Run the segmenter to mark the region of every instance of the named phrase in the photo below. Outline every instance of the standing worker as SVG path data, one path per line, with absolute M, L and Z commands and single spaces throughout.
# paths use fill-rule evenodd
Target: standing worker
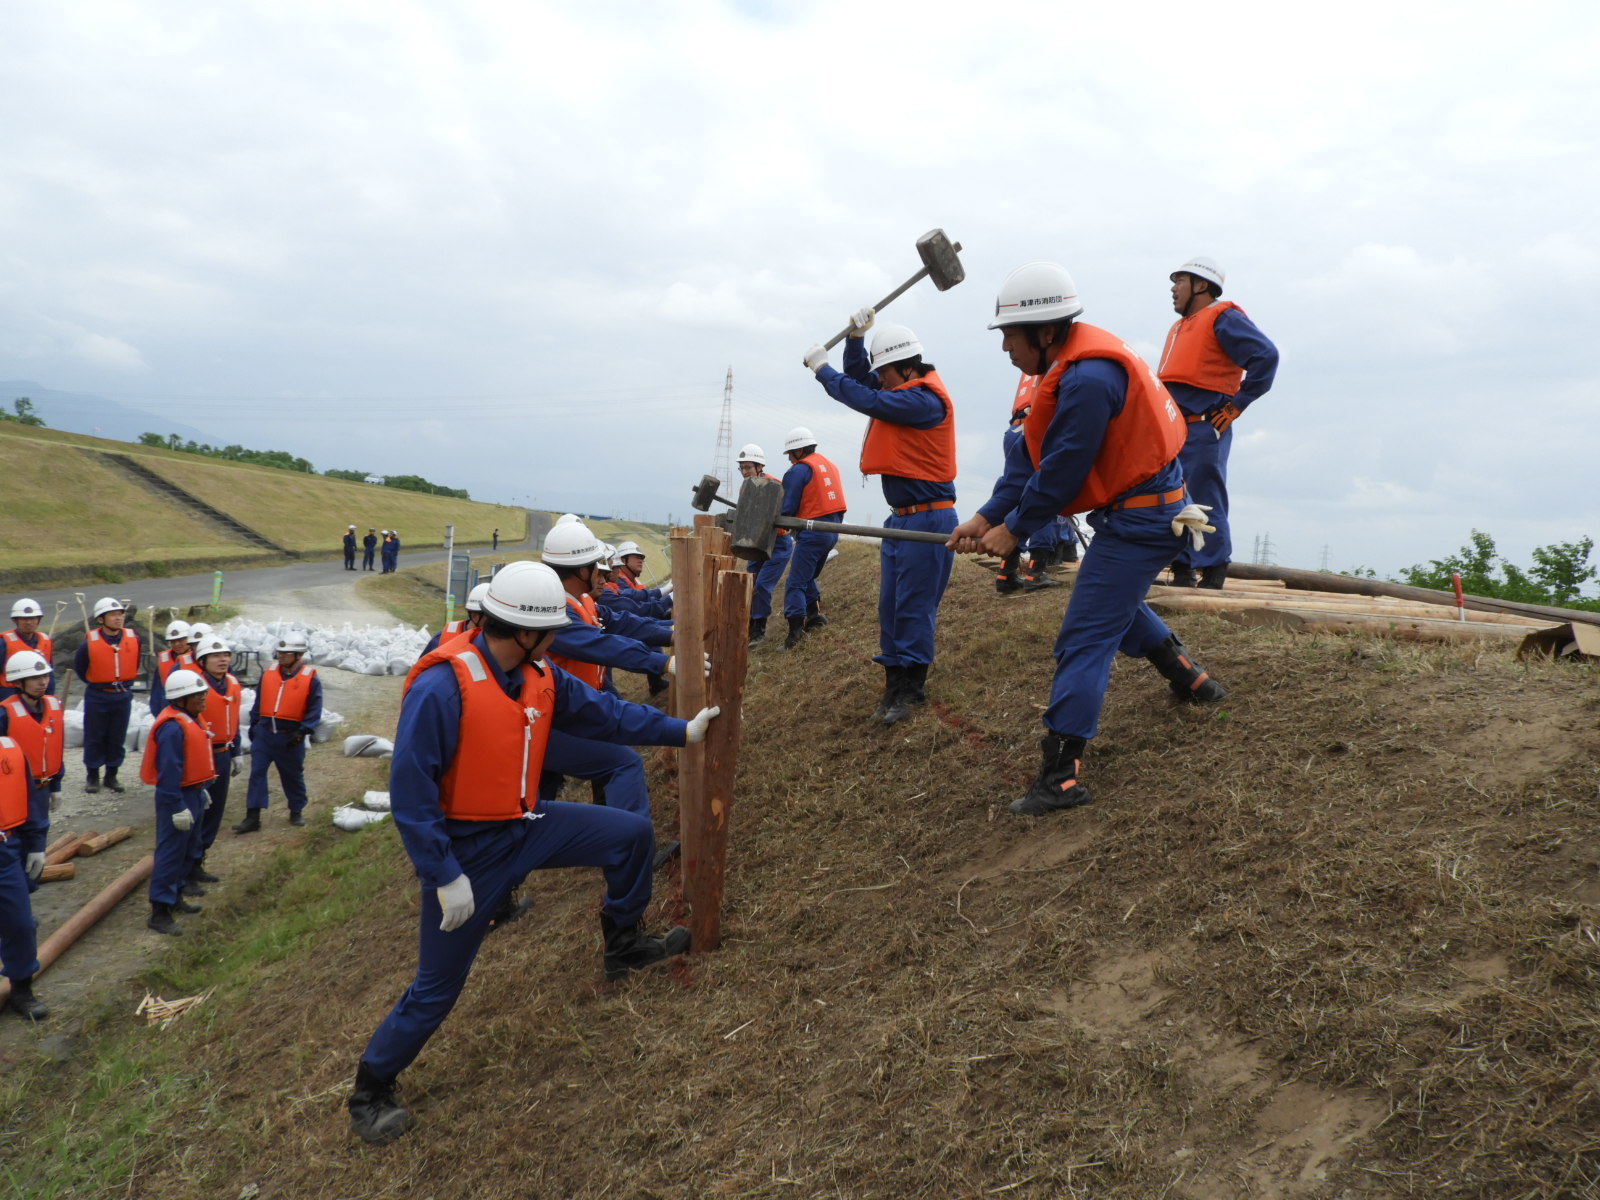
M 1087 803 L 1093 797 L 1077 777 L 1086 742 L 1094 736 L 1116 652 L 1149 659 L 1181 700 L 1221 700 L 1224 690 L 1191 660 L 1179 640 L 1143 601 L 1149 587 L 1172 556 L 1177 537 L 1203 541 L 1204 511 L 1187 502 L 1177 455 L 1184 437 L 1183 419 L 1146 364 L 1113 334 L 1075 319 L 1084 311 L 1069 273 L 1056 263 L 1038 262 L 1013 270 L 1000 289 L 992 329 L 1002 330 L 1002 348 L 1021 372 L 1042 377 L 1019 444 L 1013 448 L 990 499 L 952 534 L 952 549 L 1005 555 L 1055 516 L 1086 512 L 1096 536 L 1083 558 L 1054 649 L 1056 668 L 1046 712 L 1042 767 L 1028 793 L 1010 806 L 1013 814 L 1038 815 Z
M 782 515 L 837 523 L 842 522 L 846 509 L 841 475 L 835 465 L 817 452 L 817 440 L 808 428 L 796 427 L 785 437 L 784 451 L 791 464 L 783 477 Z M 809 529 L 794 533 L 795 547 L 791 556 L 784 601 L 784 613 L 790 628 L 783 649 L 793 650 L 808 633 L 829 623 L 821 611 L 817 577 L 838 542 L 838 535 Z
M 352 571 L 356 569 L 355 562 L 356 542 L 356 525 L 350 524 L 343 537 L 344 569 Z
M 653 828 L 646 818 L 613 808 L 538 800 L 537 791 L 545 744 L 552 730 L 619 743 L 674 745 L 701 741 L 718 708 L 705 708 L 687 723 L 586 687 L 544 660 L 553 632 L 568 625 L 565 591 L 554 572 L 540 564 L 517 562 L 502 569 L 490 583 L 483 629 L 468 642 L 442 647 L 412 669 L 402 703 L 390 776 L 393 819 L 422 886 L 418 969 L 414 980 L 374 1034 L 360 1057 L 349 1105 L 353 1132 L 371 1144 L 391 1143 L 416 1123 L 394 1096 L 396 1077 L 413 1061 L 456 1003 L 500 900 L 533 869 L 597 866 L 606 874 L 606 896 L 600 911 L 605 976 L 613 980 L 689 950 L 688 929 L 679 926 L 663 937 L 647 936 L 640 927 L 652 894 Z
M 174 619 L 165 631 L 166 648 L 157 653 L 154 670 L 150 678 L 149 705 L 152 716 L 158 715 L 166 706 L 164 687 L 166 679 L 177 668 L 195 669 L 195 661 L 190 651 L 191 646 L 192 627 L 184 621 Z
M 181 934 L 172 912 L 199 913 L 202 908 L 183 898 L 189 869 L 203 854 L 199 847 L 207 798 L 206 789 L 215 773 L 210 734 L 197 718 L 206 705 L 210 689 L 194 670 L 174 670 L 167 685 L 168 704 L 148 731 L 141 771 L 142 781 L 155 787 L 156 844 L 148 894 L 152 910 L 146 927 L 165 936 Z
M 774 545 L 772 553 L 765 562 L 749 562 L 745 570 L 755 575 L 747 645 L 752 648 L 765 642 L 767 622 L 770 616 L 772 595 L 793 554 L 794 540 L 788 531 L 780 527 L 774 530 Z M 750 443 L 740 449 L 737 465 L 741 477 L 747 479 L 761 477 L 777 482 L 777 478 L 765 472 L 766 458 L 760 445 Z
M 378 540 L 375 528 L 370 527 L 362 540 L 363 553 L 362 568 L 365 572 L 374 570 L 374 562 Z
M 104 786 L 117 794 L 126 791 L 117 776 L 126 753 L 124 743 L 131 715 L 132 699 L 131 685 L 138 673 L 142 649 L 135 631 L 124 628 L 126 611 L 122 601 L 106 596 L 95 603 L 93 613 L 97 625 L 74 653 L 73 670 L 85 684 L 83 762 L 87 772 L 86 793 L 97 793 L 101 787 L 101 769 L 105 769 Z
M 262 672 L 248 724 L 252 762 L 247 787 L 247 810 L 245 818 L 231 827 L 235 834 L 249 834 L 261 829 L 261 814 L 268 806 L 267 770 L 275 763 L 289 813 L 289 825 L 305 826 L 303 812 L 308 800 L 304 780 L 305 743 L 321 720 L 323 703 L 321 682 L 313 668 L 302 663 L 308 646 L 304 633 L 290 632 L 282 636 L 276 646 L 276 663 Z
M 37 957 L 37 926 L 29 900 L 30 886 L 44 866 L 44 843 L 40 841 L 37 850 L 25 849 L 22 830 L 30 818 L 29 770 L 23 749 L 13 737 L 0 737 L 0 971 L 12 984 L 6 1004 L 7 1009 L 29 1020 L 44 1020 L 50 1010 L 32 993 L 32 982 L 40 967 Z
M 219 879 L 205 868 L 205 857 L 220 831 L 232 780 L 241 770 L 242 745 L 241 740 L 242 687 L 231 671 L 231 650 L 219 636 L 211 635 L 194 647 L 198 672 L 210 691 L 199 717 L 200 723 L 206 728 L 211 747 L 215 776 L 207 786 L 207 796 L 198 848 L 199 858 L 191 865 L 187 874 L 187 885 L 196 888 Z
M 870 306 L 851 315 L 841 374 L 827 363 L 827 350 L 818 343 L 807 352 L 804 362 L 831 397 L 870 418 L 859 461 L 863 475 L 881 475 L 884 498 L 892 509 L 885 528 L 950 534 L 957 524 L 955 509 L 956 448 L 953 403 L 933 364 L 924 362 L 924 348 L 910 328 L 892 323 L 877 328 L 869 357 L 864 337 L 875 321 Z M 954 557 L 950 550 L 935 544 L 887 539 L 880 541 L 880 652 L 873 659 L 885 669 L 885 689 L 872 717 L 890 727 L 910 714 L 912 707 L 926 703 L 925 682 L 933 658 L 937 609 L 950 577 Z
M 482 582 L 471 588 L 464 603 L 464 617 L 447 622 L 440 631 L 431 637 L 419 659 L 445 642 L 453 640 L 461 635 L 474 633 L 481 625 L 483 613 L 482 598 L 488 592 L 489 582 Z
M 1195 257 L 1170 275 L 1173 308 L 1180 316 L 1167 335 L 1157 373 L 1184 415 L 1189 429 L 1179 458 L 1192 501 L 1210 509 L 1207 519 L 1217 530 L 1202 548 L 1183 548 L 1171 563 L 1174 586 L 1197 586 L 1204 588 L 1223 589 L 1232 554 L 1227 477 L 1233 423 L 1247 407 L 1272 387 L 1279 359 L 1277 349 L 1234 302 L 1221 300 L 1225 275 L 1221 266 L 1209 258 Z
M 48 664 L 53 661 L 53 647 L 51 638 L 38 630 L 44 612 L 38 602 L 29 598 L 21 598 L 13 603 L 10 614 L 15 628 L 0 634 L 0 665 L 13 654 L 24 651 L 31 651 L 40 654 Z M 15 693 L 15 689 L 0 684 L 0 701 Z M 50 694 L 54 694 L 54 681 L 52 673 L 48 690 Z
M 48 834 L 51 795 L 59 791 L 64 773 L 65 723 L 62 703 L 47 691 L 52 675 L 50 664 L 35 651 L 22 651 L 8 658 L 4 674 L 7 684 L 16 690 L 0 704 L 0 736 L 9 737 L 21 747 L 27 762 L 28 820 L 11 834 L 19 839 L 24 853 L 29 892 L 36 890 L 43 867 Z

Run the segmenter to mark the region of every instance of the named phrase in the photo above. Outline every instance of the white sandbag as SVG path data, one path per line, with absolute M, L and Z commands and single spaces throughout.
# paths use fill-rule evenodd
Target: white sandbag
M 364 793 L 362 800 L 363 805 L 367 810 L 388 812 L 391 808 L 390 792 L 370 790 Z
M 313 730 L 311 740 L 315 745 L 333 740 L 345 722 L 343 715 L 331 710 L 324 709 L 319 725 Z
M 343 745 L 343 754 L 347 757 L 381 757 L 391 754 L 394 747 L 392 741 L 370 734 L 346 736 Z
M 344 805 L 335 809 L 332 815 L 333 825 L 347 831 L 355 831 L 387 819 L 388 813 Z
M 84 743 L 84 715 L 81 709 L 76 708 L 64 711 L 64 735 L 66 748 L 81 748 Z

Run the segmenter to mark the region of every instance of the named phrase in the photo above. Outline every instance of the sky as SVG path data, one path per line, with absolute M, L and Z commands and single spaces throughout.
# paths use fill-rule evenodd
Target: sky
M 759 442 L 775 462 L 787 429 L 806 424 L 849 480 L 850 520 L 877 524 L 886 513 L 879 486 L 854 469 L 865 420 L 831 401 L 800 363 L 805 352 L 916 269 L 915 238 L 937 226 L 962 243 L 967 281 L 943 294 L 923 282 L 885 312 L 916 330 L 956 401 L 963 516 L 989 496 L 1016 377 L 987 323 L 1008 270 L 1044 258 L 1069 268 L 1092 321 L 1154 360 L 1173 317 L 1167 275 L 1197 253 L 1222 262 L 1233 299 L 1281 349 L 1277 385 L 1236 424 L 1230 478 L 1236 560 L 1249 561 L 1264 537 L 1281 565 L 1393 571 L 1452 552 L 1481 528 L 1517 563 L 1535 546 L 1600 534 L 1600 304 L 1600 4 L 1270 4 L 858 3 L 296 0 L 205 6 L 159 0 L 7 0 L 0 12 L 0 376 L 109 397 L 250 447 L 291 450 L 326 468 L 419 474 L 495 502 L 683 521 L 692 485 L 714 465 L 725 374 L 733 369 L 733 446 Z

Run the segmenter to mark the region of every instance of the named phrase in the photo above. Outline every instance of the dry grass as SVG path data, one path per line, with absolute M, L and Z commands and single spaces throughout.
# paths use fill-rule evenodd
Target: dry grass
M 1600 981 L 1597 687 L 1590 667 L 1517 663 L 1501 650 L 1260 634 L 1201 617 L 1178 629 L 1233 695 L 1215 709 L 1178 708 L 1146 664 L 1119 661 L 1085 776 L 1100 797 L 1090 808 L 1029 822 L 1003 812 L 1032 776 L 1061 592 L 997 599 L 978 567 L 961 563 L 945 605 L 932 709 L 892 732 L 865 725 L 876 691 L 873 555 L 850 546 L 823 579 L 833 625 L 791 655 L 767 646 L 752 657 L 723 951 L 613 988 L 599 984 L 594 873 L 536 875 L 534 916 L 489 940 L 457 1010 L 403 1081 L 421 1126 L 394 1147 L 374 1151 L 350 1140 L 341 1104 L 361 1044 L 410 978 L 416 884 L 388 832 L 361 847 L 392 867 L 351 920 L 307 933 L 291 953 L 180 1037 L 197 1098 L 154 1130 L 121 1196 L 235 1195 L 254 1182 L 264 1196 L 881 1197 L 1585 1197 L 1600 1189 L 1595 998 Z M 658 828 L 672 826 L 671 753 L 650 751 Z M 658 889 L 657 923 L 679 906 L 670 879 Z M 193 971 L 175 982 L 192 991 L 217 982 Z

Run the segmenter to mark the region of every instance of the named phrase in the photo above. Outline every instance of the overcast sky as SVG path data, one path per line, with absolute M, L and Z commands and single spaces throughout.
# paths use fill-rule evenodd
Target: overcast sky
M 691 484 L 712 467 L 726 369 L 734 369 L 734 444 L 759 441 L 774 458 L 789 426 L 806 423 L 851 480 L 851 520 L 881 521 L 882 493 L 854 469 L 864 420 L 830 402 L 800 363 L 803 352 L 916 268 L 915 237 L 936 225 L 963 243 L 968 282 L 942 294 L 923 284 L 889 310 L 917 330 L 958 404 L 963 516 L 989 495 L 1016 376 L 986 326 L 1003 275 L 1035 258 L 1066 264 L 1094 321 L 1153 359 L 1172 319 L 1167 273 L 1195 253 L 1220 260 L 1233 298 L 1281 348 L 1278 384 L 1237 426 L 1231 476 L 1237 560 L 1266 534 L 1281 564 L 1390 571 L 1456 549 L 1476 526 L 1522 563 L 1533 546 L 1600 532 L 1600 357 L 1595 354 L 1600 258 L 1600 5 L 1454 3 L 1003 5 L 676 0 L 624 3 L 283 0 L 203 6 L 159 0 L 0 3 L 0 377 L 108 396 L 254 447 L 290 449 L 318 465 L 424 475 L 490 500 L 682 520 Z

